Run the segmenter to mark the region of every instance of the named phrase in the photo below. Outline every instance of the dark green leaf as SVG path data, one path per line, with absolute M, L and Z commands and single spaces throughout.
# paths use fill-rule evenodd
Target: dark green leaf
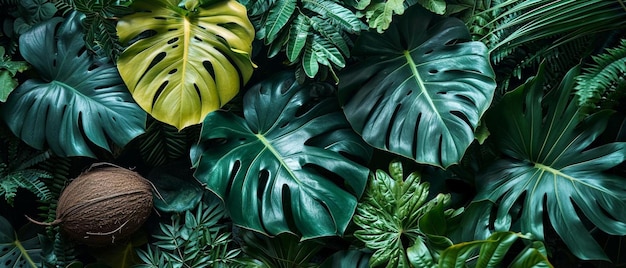
M 367 163 L 372 151 L 350 128 L 342 114 L 335 98 L 331 95 L 334 90 L 330 84 L 314 83 L 299 85 L 291 73 L 283 73 L 252 87 L 244 97 L 244 119 L 227 112 L 215 112 L 206 117 L 203 125 L 200 143 L 191 152 L 192 161 L 197 168 L 194 175 L 210 189 L 224 199 L 234 222 L 247 228 L 274 235 L 286 232 L 298 232 L 305 238 L 341 235 L 351 220 L 358 198 L 364 190 L 369 170 L 358 163 Z
M 307 38 L 310 26 L 309 22 L 307 17 L 301 14 L 297 16 L 297 17 L 291 25 L 289 39 L 286 46 L 286 50 L 287 56 L 290 61 L 295 62 L 299 57 L 306 43 Z
M 357 42 L 353 55 L 364 57 L 364 60 L 350 67 L 340 76 L 339 93 L 344 105 L 344 111 L 353 128 L 369 143 L 375 147 L 414 159 L 418 162 L 439 166 L 444 168 L 459 162 L 467 148 L 474 139 L 474 132 L 482 115 L 490 105 L 495 87 L 494 74 L 489 63 L 487 48 L 480 42 L 468 42 L 470 36 L 464 24 L 458 19 L 437 16 L 417 5 L 407 10 L 406 14 L 398 19 L 385 34 L 363 33 Z
M 272 43 L 276 38 L 280 30 L 287 25 L 295 10 L 296 4 L 296 0 L 277 0 L 275 4 L 276 6 L 270 10 L 267 19 L 267 23 L 264 27 L 266 32 L 265 39 L 266 44 Z
M 112 144 L 123 146 L 135 137 L 144 132 L 146 115 L 135 103 L 122 81 L 114 65 L 96 59 L 86 52 L 82 36 L 79 15 L 73 15 L 64 21 L 59 18 L 53 19 L 39 25 L 20 37 L 20 52 L 39 74 L 41 78 L 27 80 L 12 93 L 2 111 L 3 116 L 11 130 L 29 145 L 38 149 L 42 149 L 47 146 L 58 156 L 95 156 L 90 147 L 94 145 L 110 151 Z
M 0 216 L 0 264 L 8 268 L 29 267 L 36 268 L 40 267 L 41 253 L 40 242 L 40 238 L 37 236 L 24 240 L 24 238 L 18 237 L 11 225 L 4 217 Z
M 175 162 L 160 167 L 154 168 L 151 173 L 147 176 L 154 185 L 159 194 L 154 200 L 154 206 L 161 211 L 170 212 L 181 212 L 192 209 L 198 205 L 203 195 L 203 190 L 201 186 L 193 177 L 192 170 L 181 162 Z
M 513 223 L 518 223 L 523 233 L 529 233 L 541 241 L 544 237 L 544 222 L 549 222 L 574 255 L 582 259 L 608 259 L 590 233 L 584 222 L 588 221 L 604 232 L 615 235 L 626 235 L 626 179 L 603 172 L 621 163 L 626 159 L 626 143 L 612 143 L 590 148 L 591 143 L 604 131 L 611 111 L 601 111 L 586 117 L 580 112 L 575 100 L 570 101 L 574 80 L 580 68 L 573 68 L 563 79 L 550 98 L 543 99 L 545 72 L 542 64 L 537 76 L 507 95 L 487 116 L 492 137 L 503 154 L 508 156 L 490 166 L 477 181 L 478 193 L 474 201 L 488 200 L 499 205 L 488 208 L 490 212 L 482 216 L 488 219 L 495 214 L 495 230 L 509 230 Z M 523 204 L 521 212 L 511 211 L 517 202 Z

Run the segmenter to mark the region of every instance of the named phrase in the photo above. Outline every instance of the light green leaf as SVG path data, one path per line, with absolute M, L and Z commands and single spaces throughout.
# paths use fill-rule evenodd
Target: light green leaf
M 11 74 L 8 70 L 0 70 L 0 102 L 5 102 L 7 99 L 10 93 L 17 87 L 18 83 L 13 77 Z
M 544 236 L 544 222 L 549 222 L 574 255 L 582 259 L 607 259 L 606 255 L 590 233 L 587 222 L 612 235 L 626 235 L 626 179 L 603 172 L 621 163 L 626 159 L 626 143 L 612 143 L 590 148 L 591 143 L 604 131 L 611 111 L 601 111 L 586 117 L 580 112 L 575 99 L 570 101 L 575 79 L 579 72 L 578 66 L 569 71 L 550 98 L 543 99 L 545 72 L 542 64 L 537 76 L 507 95 L 487 116 L 491 137 L 506 157 L 491 165 L 477 180 L 478 193 L 474 201 L 488 200 L 499 205 L 487 208 L 490 212 L 482 216 L 495 221 L 495 230 L 508 230 L 515 222 L 523 233 L 529 233 L 541 241 Z M 515 204 L 522 204 L 522 212 L 511 211 Z M 513 217 L 520 214 L 519 219 Z
M 353 52 L 353 56 L 365 59 L 349 67 L 340 75 L 339 92 L 346 116 L 354 129 L 372 146 L 414 159 L 418 162 L 446 168 L 460 161 L 466 150 L 475 138 L 474 132 L 482 115 L 490 105 L 496 84 L 485 45 L 479 42 L 470 42 L 470 36 L 464 24 L 459 19 L 440 17 L 415 4 L 383 34 L 365 33 L 361 35 Z
M 25 81 L 11 94 L 2 110 L 2 115 L 13 133 L 31 146 L 41 150 L 48 146 L 58 156 L 84 156 L 95 157 L 91 147 L 95 145 L 109 151 L 114 144 L 121 147 L 137 136 L 144 132 L 146 115 L 133 101 L 114 66 L 102 59 L 95 58 L 87 52 L 83 38 L 80 16 L 74 13 L 64 21 L 60 18 L 51 19 L 37 26 L 20 36 L 20 51 L 25 60 L 29 62 L 41 77 Z
M 178 0 L 138 0 L 133 2 L 132 7 L 138 12 L 121 18 L 117 26 L 121 42 L 129 45 L 122 54 L 117 63 L 121 75 L 137 103 L 156 119 L 181 129 L 201 122 L 207 114 L 220 108 L 235 96 L 252 75 L 253 66 L 250 60 L 251 44 L 254 38 L 254 29 L 247 17 L 245 7 L 234 0 L 223 1 L 210 5 L 206 8 L 200 7 L 193 13 L 177 7 Z
M 361 2 L 356 8 L 361 10 L 360 14 L 364 14 L 368 23 L 370 28 L 375 29 L 380 33 L 382 33 L 389 28 L 391 22 L 394 14 L 400 15 L 404 14 L 405 8 L 404 0 L 389 0 L 387 1 L 370 3 L 365 1 Z
M 219 111 L 208 115 L 203 124 L 200 143 L 191 152 L 191 158 L 196 168 L 195 177 L 224 200 L 234 223 L 256 231 L 272 235 L 288 232 L 301 234 L 303 239 L 343 234 L 352 217 L 358 198 L 364 190 L 369 170 L 361 165 L 369 160 L 372 151 L 347 124 L 333 95 L 334 89 L 332 85 L 324 83 L 297 84 L 292 73 L 282 73 L 251 88 L 244 96 L 244 119 L 231 113 Z
M 446 13 L 446 1 L 444 0 L 418 0 L 418 3 L 425 8 L 434 13 L 440 15 L 442 15 Z

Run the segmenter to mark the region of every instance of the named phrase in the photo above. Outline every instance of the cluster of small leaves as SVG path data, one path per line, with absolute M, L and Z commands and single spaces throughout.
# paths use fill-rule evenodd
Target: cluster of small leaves
M 51 156 L 48 151 L 42 152 L 34 152 L 18 140 L 7 133 L 5 128 L 0 128 L 0 156 L 3 156 L 0 160 L 0 197 L 4 196 L 5 200 L 12 205 L 18 189 L 21 188 L 28 190 L 37 196 L 39 200 L 46 201 L 52 198 L 51 192 L 46 185 L 41 179 L 51 178 L 51 175 L 45 171 L 34 167 Z
M 438 256 L 439 252 L 452 245 L 452 241 L 445 236 L 454 225 L 453 221 L 463 210 L 443 209 L 450 201 L 450 195 L 439 194 L 431 200 L 427 200 L 429 191 L 429 183 L 425 182 L 421 183 L 419 174 L 415 172 L 411 173 L 404 181 L 402 165 L 399 161 L 393 161 L 390 165 L 388 174 L 381 170 L 377 170 L 375 175 L 371 178 L 361 203 L 357 206 L 357 210 L 353 220 L 362 229 L 355 231 L 354 236 L 364 242 L 366 246 L 375 251 L 370 259 L 370 267 L 385 265 L 389 268 L 394 267 L 410 267 L 410 261 L 407 255 L 408 246 L 420 251 L 434 259 Z
M 12 61 L 11 57 L 5 54 L 5 48 L 0 45 L 0 102 L 5 102 L 12 91 L 18 86 L 18 82 L 15 77 L 18 72 L 22 72 L 28 69 L 29 67 L 28 63 L 24 61 Z
M 214 267 L 238 262 L 236 259 L 240 254 L 242 250 L 231 247 L 232 238 L 231 233 L 226 231 L 227 226 L 219 222 L 223 217 L 225 212 L 220 200 L 214 197 L 207 203 L 200 203 L 194 212 L 188 211 L 183 214 L 175 214 L 171 216 L 171 223 L 160 223 L 160 232 L 153 235 L 155 241 L 151 243 L 146 250 L 138 250 L 138 255 L 144 263 L 135 267 L 172 267 Z
M 358 10 L 357 16 L 365 18 L 370 28 L 375 29 L 380 33 L 384 32 L 389 26 L 394 15 L 402 15 L 407 8 L 417 3 L 418 3 L 428 10 L 436 14 L 443 15 L 446 11 L 446 0 L 349 0 L 344 2 L 348 3 Z
M 132 9 L 128 7 L 129 0 L 101 0 L 97 1 L 91 0 L 60 0 L 73 9 L 86 15 L 82 22 L 86 33 L 84 38 L 87 48 L 99 55 L 107 57 L 115 61 L 124 48 L 119 42 L 116 29 L 116 21 L 118 17 L 132 13 Z
M 350 51 L 351 41 L 350 34 L 357 34 L 361 31 L 367 29 L 366 25 L 360 20 L 356 14 L 341 2 L 332 0 L 278 0 L 250 1 L 241 1 L 247 7 L 249 16 L 257 32 L 257 38 L 263 40 L 265 44 L 269 46 L 268 56 L 273 57 L 282 51 L 284 51 L 290 64 L 299 64 L 298 71 L 313 79 L 320 72 L 320 68 L 324 68 L 334 74 L 334 70 L 343 68 L 346 64 L 346 58 L 350 57 Z
M 623 95 L 626 88 L 626 69 L 623 67 L 626 66 L 626 39 L 622 39 L 620 43 L 617 47 L 607 49 L 605 53 L 592 57 L 594 63 L 583 69 L 582 73 L 576 78 L 575 94 L 579 96 L 578 100 L 578 104 L 586 109 L 593 110 L 598 106 L 605 108 L 613 108 L 617 104 L 617 100 Z
M 13 22 L 13 30 L 14 34 L 20 35 L 25 32 L 29 30 L 32 26 L 36 24 L 47 20 L 53 17 L 57 11 L 56 6 L 52 3 L 46 0 L 20 0 L 18 5 L 17 12 L 12 15 L 16 18 Z

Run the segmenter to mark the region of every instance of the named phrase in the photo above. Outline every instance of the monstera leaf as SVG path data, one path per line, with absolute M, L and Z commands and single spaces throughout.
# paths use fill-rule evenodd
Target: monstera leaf
M 20 239 L 11 225 L 4 217 L 0 216 L 0 263 L 2 267 L 13 268 L 33 267 L 31 268 L 41 267 L 41 246 L 40 239 L 37 235 L 33 236 L 25 235 L 30 237 L 32 237 L 26 240 L 20 240 Z
M 244 97 L 244 119 L 228 112 L 217 111 L 208 115 L 203 123 L 200 143 L 191 150 L 191 158 L 196 168 L 195 177 L 224 200 L 233 222 L 246 228 L 273 235 L 288 232 L 301 234 L 304 239 L 309 238 L 342 234 L 352 217 L 359 197 L 364 190 L 369 170 L 361 165 L 369 160 L 372 151 L 349 126 L 340 110 L 336 97 L 332 97 L 333 86 L 323 83 L 297 84 L 294 73 L 283 73 L 257 85 L 249 90 Z
M 26 81 L 11 93 L 2 111 L 4 119 L 11 130 L 29 145 L 41 150 L 47 145 L 58 156 L 95 156 L 91 148 L 92 144 L 110 151 L 112 143 L 122 147 L 135 137 L 144 132 L 146 115 L 133 101 L 114 66 L 101 59 L 94 58 L 85 47 L 80 19 L 76 13 L 64 20 L 55 18 L 37 26 L 20 36 L 20 51 L 25 60 L 29 62 L 41 77 Z
M 253 66 L 250 60 L 251 44 L 254 38 L 254 28 L 248 19 L 245 7 L 233 0 L 221 1 L 202 7 L 190 3 L 191 12 L 178 6 L 178 0 L 139 0 L 133 2 L 132 7 L 138 12 L 121 18 L 117 26 L 121 43 L 131 43 L 118 59 L 118 65 L 121 75 L 137 103 L 156 119 L 181 129 L 187 126 L 200 123 L 208 113 L 218 109 L 234 97 L 252 75 Z
M 468 42 L 470 36 L 462 21 L 456 19 L 437 16 L 416 5 L 399 18 L 383 34 L 363 33 L 357 43 L 353 55 L 364 58 L 361 62 L 346 70 L 340 77 L 340 94 L 346 116 L 354 129 L 371 145 L 414 159 L 419 162 L 443 167 L 447 167 L 459 161 L 474 138 L 474 131 L 482 115 L 489 106 L 495 89 L 494 74 L 490 66 L 487 48 L 481 42 Z
M 542 65 L 537 76 L 507 95 L 487 116 L 487 122 L 493 139 L 506 157 L 493 164 L 477 181 L 479 191 L 474 202 L 486 201 L 483 211 L 478 208 L 474 222 L 495 215 L 495 227 L 497 231 L 509 230 L 514 222 L 518 222 L 522 233 L 530 233 L 540 240 L 544 238 L 544 223 L 548 222 L 575 255 L 582 259 L 607 259 L 602 249 L 589 233 L 588 226 L 593 225 L 611 235 L 626 235 L 626 179 L 603 172 L 623 162 L 626 156 L 626 143 L 611 143 L 592 148 L 587 148 L 605 129 L 610 112 L 602 110 L 585 118 L 574 100 L 569 102 L 576 75 L 580 72 L 578 66 L 567 73 L 560 85 L 549 98 L 543 99 L 544 70 Z M 516 208 L 516 204 L 522 204 L 521 213 Z M 512 217 L 519 215 L 519 220 Z M 496 202 L 497 206 L 489 205 Z M 546 214 L 549 220 L 543 218 Z

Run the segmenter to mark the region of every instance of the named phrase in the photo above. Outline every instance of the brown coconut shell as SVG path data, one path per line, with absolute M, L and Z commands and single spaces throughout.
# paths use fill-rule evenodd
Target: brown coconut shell
M 128 237 L 140 228 L 151 213 L 153 204 L 152 184 L 137 173 L 120 167 L 112 166 L 93 168 L 74 179 L 63 191 L 58 201 L 55 224 L 59 224 L 64 232 L 78 242 L 92 246 L 106 246 Z

